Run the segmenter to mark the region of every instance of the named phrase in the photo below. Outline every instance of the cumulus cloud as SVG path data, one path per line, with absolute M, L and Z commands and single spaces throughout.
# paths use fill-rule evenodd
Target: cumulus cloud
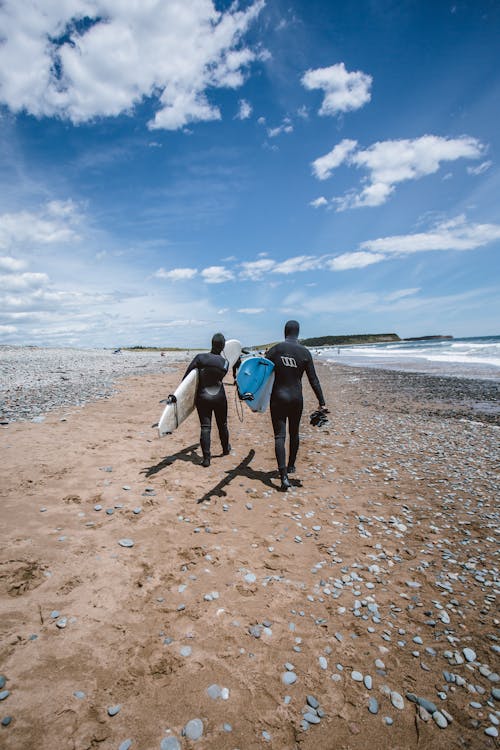
M 50 281 L 46 273 L 32 273 L 26 272 L 24 273 L 0 274 L 0 289 L 10 291 L 20 291 L 45 286 Z
M 216 284 L 224 282 L 234 280 L 234 273 L 223 266 L 211 266 L 206 268 L 201 271 L 201 275 L 206 283 L 211 284 Z
M 82 217 L 73 201 L 51 201 L 43 206 L 37 211 L 24 211 L 0 214 L 0 248 L 5 249 L 30 246 L 55 244 L 72 241 L 79 239 L 78 226 Z
M 272 270 L 276 266 L 276 262 L 274 260 L 266 258 L 261 258 L 260 260 L 247 262 L 243 262 L 241 265 L 242 270 L 240 272 L 239 277 L 243 280 L 259 280 L 266 273 Z
M 239 107 L 238 112 L 235 119 L 243 120 L 248 119 L 251 115 L 253 110 L 251 105 L 246 99 L 241 99 L 239 102 Z
M 328 205 L 328 200 L 323 196 L 321 196 L 314 200 L 309 203 L 312 207 L 317 208 Z
M 0 256 L 0 270 L 13 271 L 18 271 L 23 270 L 26 266 L 26 262 L 23 260 L 9 256 Z
M 190 122 L 216 120 L 221 118 L 220 110 L 209 102 L 206 91 L 210 88 L 237 88 L 243 84 L 248 67 L 260 55 L 242 42 L 245 34 L 264 6 L 264 0 L 255 0 L 243 11 L 233 4 L 225 11 L 217 10 L 213 0 L 149 2 L 96 0 L 70 0 L 60 3 L 31 0 L 28 8 L 15 0 L 5 0 L 0 6 L 0 27 L 2 31 L 0 50 L 0 100 L 14 112 L 25 111 L 37 117 L 58 116 L 75 124 L 129 112 L 145 98 L 153 98 L 157 105 L 156 115 L 148 124 L 151 129 L 180 129 Z
M 357 141 L 348 139 L 344 139 L 338 144 L 327 154 L 316 159 L 312 164 L 313 173 L 319 180 L 324 180 L 330 177 L 334 169 L 348 160 L 349 156 L 357 147 Z
M 359 149 L 356 141 L 345 139 L 330 152 L 312 162 L 313 173 L 320 181 L 329 178 L 337 167 L 344 163 L 367 171 L 366 184 L 360 192 L 352 191 L 341 197 L 334 200 L 340 210 L 365 206 L 379 206 L 386 202 L 395 189 L 396 185 L 404 181 L 419 179 L 437 172 L 443 163 L 454 161 L 461 158 L 478 159 L 484 154 L 485 147 L 478 139 L 467 136 L 448 138 L 431 135 L 426 135 L 412 140 L 406 139 L 377 142 L 365 150 Z
M 325 96 L 318 114 L 332 116 L 342 113 L 359 109 L 371 100 L 370 90 L 373 77 L 360 71 L 350 72 L 346 70 L 344 63 L 339 63 L 329 67 L 308 70 L 301 79 L 302 85 L 309 90 L 319 89 L 324 91 Z
M 173 281 L 187 280 L 191 279 L 196 276 L 198 272 L 197 269 L 191 268 L 178 268 L 172 269 L 168 271 L 163 268 L 161 268 L 156 271 L 154 275 L 156 278 L 165 279 Z

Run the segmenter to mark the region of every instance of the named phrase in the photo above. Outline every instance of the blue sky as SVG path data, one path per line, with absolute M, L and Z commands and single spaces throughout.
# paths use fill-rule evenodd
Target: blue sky
M 252 345 L 280 339 L 285 319 L 298 318 L 303 336 L 394 331 L 405 337 L 440 333 L 465 336 L 499 334 L 500 166 L 500 72 L 498 52 L 500 5 L 494 0 L 428 2 L 424 0 L 360 0 L 356 3 L 325 0 L 257 0 L 237 5 L 209 0 L 33 0 L 27 4 L 5 0 L 0 8 L 0 343 L 85 346 L 151 345 L 205 347 L 216 330 Z

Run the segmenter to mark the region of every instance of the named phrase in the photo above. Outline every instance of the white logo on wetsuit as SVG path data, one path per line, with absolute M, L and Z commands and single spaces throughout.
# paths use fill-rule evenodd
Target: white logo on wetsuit
M 288 367 L 292 367 L 296 368 L 297 367 L 296 360 L 292 357 L 281 356 L 282 363 L 286 366 Z

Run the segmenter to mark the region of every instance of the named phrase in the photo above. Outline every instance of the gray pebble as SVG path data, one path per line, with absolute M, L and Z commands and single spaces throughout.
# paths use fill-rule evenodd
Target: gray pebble
M 256 579 L 256 578 L 255 574 L 251 573 L 247 573 L 244 577 L 244 579 L 247 584 L 251 584 L 255 583 Z
M 394 723 L 392 718 L 388 716 L 387 716 L 383 718 L 386 725 L 390 726 Z
M 484 731 L 484 732 L 487 736 L 494 737 L 494 738 L 498 737 L 498 729 L 494 726 L 488 726 Z
M 180 650 L 180 654 L 181 656 L 186 658 L 190 656 L 192 652 L 192 648 L 189 646 L 182 646 Z
M 375 698 L 371 697 L 369 701 L 368 709 L 370 713 L 375 714 L 377 714 L 379 710 L 379 706 L 378 702 Z
M 5 686 L 6 682 L 6 679 L 4 675 L 0 675 L 0 689 L 1 689 Z
M 0 692 L 0 701 L 2 701 L 6 699 L 10 694 L 10 691 L 8 690 L 4 690 Z
M 326 670 L 328 666 L 328 663 L 326 658 L 322 656 L 321 655 L 318 659 L 318 662 L 321 669 Z
M 118 750 L 130 750 L 130 749 L 132 745 L 132 740 L 130 739 L 126 739 L 128 740 L 124 740 L 120 745 Z
M 403 710 L 404 708 L 404 700 L 402 696 L 397 692 L 395 691 L 391 691 L 390 696 L 391 702 L 393 706 L 399 710 Z
M 134 543 L 132 539 L 126 538 L 124 538 L 119 540 L 118 544 L 123 547 L 129 548 L 134 546 Z
M 121 710 L 121 706 L 122 705 L 118 704 L 117 705 L 109 707 L 108 706 L 107 712 L 110 717 L 117 715 L 120 711 Z
M 4 717 L 3 717 L 0 723 L 1 723 L 1 725 L 6 727 L 7 726 L 11 723 L 12 719 L 12 717 L 10 716 L 6 716 Z
M 371 690 L 373 685 L 372 677 L 369 675 L 365 675 L 363 679 L 364 684 L 366 688 L 366 689 Z
M 319 716 L 316 715 L 311 712 L 306 712 L 308 713 L 305 713 L 303 718 L 310 724 L 319 724 L 321 720 Z
M 467 662 L 472 662 L 476 660 L 476 654 L 474 650 L 470 648 L 464 648 L 462 652 L 464 657 L 465 658 Z
M 290 685 L 295 683 L 297 679 L 297 675 L 292 671 L 288 671 L 284 673 L 283 673 L 281 677 L 283 683 L 287 685 Z
M 351 677 L 354 681 L 358 682 L 362 682 L 363 680 L 363 675 L 358 671 L 354 671 L 351 673 Z
M 193 741 L 197 741 L 202 737 L 203 733 L 203 723 L 200 718 L 196 718 L 189 721 L 184 728 L 183 733 L 187 738 Z
M 313 696 L 311 695 L 307 695 L 306 697 L 306 701 L 309 706 L 315 709 L 319 708 L 319 703 L 317 699 Z
M 223 726 L 223 730 L 228 733 L 232 732 L 232 725 L 229 723 L 224 723 Z
M 221 697 L 221 690 L 220 686 L 216 684 L 213 684 L 208 687 L 206 692 L 212 700 L 215 700 Z
M 74 691 L 73 696 L 78 699 L 84 699 L 86 696 L 86 694 L 82 691 Z
M 53 610 L 50 614 L 50 616 L 52 619 L 56 619 L 60 616 L 60 612 L 56 610 Z
M 56 622 L 56 626 L 60 629 L 64 629 L 66 627 L 68 620 L 68 618 L 66 617 L 62 617 Z
M 448 722 L 444 715 L 439 711 L 435 711 L 432 715 L 432 717 L 435 722 L 439 727 L 444 729 L 448 726 Z
M 110 516 L 114 514 L 114 509 L 110 508 L 108 509 L 106 509 L 106 515 L 110 515 Z
M 268 742 L 270 742 L 272 738 L 271 734 L 269 732 L 265 731 L 263 731 L 262 734 L 263 739 Z
M 179 742 L 176 737 L 171 736 L 163 739 L 160 744 L 160 750 L 181 750 L 181 746 Z
M 133 509 L 133 514 L 137 515 L 141 513 L 142 509 L 141 507 L 137 507 Z
M 493 688 L 492 691 L 492 695 L 495 700 L 499 700 L 500 702 L 500 688 Z

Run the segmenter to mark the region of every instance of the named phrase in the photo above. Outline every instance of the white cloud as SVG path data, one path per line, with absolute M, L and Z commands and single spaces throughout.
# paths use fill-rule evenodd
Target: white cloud
M 15 326 L 9 325 L 0 325 L 0 334 L 6 335 L 9 334 L 13 334 L 17 332 L 17 328 Z
M 237 310 L 238 313 L 252 315 L 263 313 L 265 311 L 264 308 L 241 308 Z
M 386 298 L 389 301 L 396 301 L 405 298 L 413 296 L 419 293 L 421 288 L 409 288 L 405 289 L 401 289 L 387 295 Z
M 477 139 L 467 136 L 455 138 L 445 138 L 438 136 L 426 135 L 412 140 L 407 139 L 378 142 L 364 150 L 357 149 L 357 141 L 343 140 L 330 152 L 312 163 L 313 172 L 318 179 L 324 180 L 331 176 L 333 170 L 343 163 L 368 170 L 367 184 L 360 192 L 352 191 L 340 198 L 335 199 L 339 210 L 364 206 L 378 206 L 385 203 L 398 184 L 404 181 L 418 179 L 437 172 L 442 164 L 462 158 L 471 159 L 480 158 L 486 147 Z
M 472 250 L 500 239 L 500 225 L 494 224 L 467 224 L 465 217 L 461 216 L 453 220 L 438 224 L 432 231 L 405 235 L 385 237 L 363 242 L 360 247 L 365 250 L 376 253 L 392 253 L 398 255 L 404 255 L 427 251 L 463 251 Z
M 167 271 L 161 268 L 156 271 L 154 275 L 156 278 L 165 279 L 173 281 L 188 280 L 193 278 L 198 273 L 197 269 L 191 268 L 177 268 Z
M 307 90 L 320 89 L 325 92 L 324 100 L 319 111 L 319 115 L 328 115 L 332 116 L 345 112 L 357 110 L 370 101 L 371 97 L 370 89 L 373 77 L 360 71 L 348 72 L 345 67 L 344 63 L 339 63 L 329 67 L 309 70 L 303 75 L 301 82 Z
M 0 100 L 14 112 L 25 111 L 37 117 L 57 116 L 75 123 L 87 122 L 97 117 L 128 113 L 146 97 L 153 97 L 159 106 L 149 128 L 180 129 L 190 122 L 221 119 L 220 110 L 208 101 L 206 91 L 210 88 L 237 88 L 243 84 L 247 67 L 260 56 L 243 43 L 243 37 L 264 6 L 264 0 L 256 0 L 242 11 L 234 3 L 225 11 L 218 11 L 212 0 L 148 2 L 138 3 L 134 0 L 66 0 L 62 3 L 31 0 L 28 8 L 15 0 L 5 0 L 0 6 L 0 27 L 2 31 L 2 43 L 0 47 Z
M 32 273 L 26 272 L 24 273 L 0 274 L 0 289 L 3 291 L 19 291 L 41 287 L 46 285 L 50 281 L 46 273 Z
M 338 144 L 327 154 L 318 158 L 312 162 L 313 173 L 319 180 L 324 180 L 330 177 L 334 169 L 335 169 L 348 159 L 349 155 L 357 148 L 357 141 L 348 139 L 344 139 Z
M 26 266 L 26 262 L 20 259 L 8 256 L 0 256 L 0 269 L 10 271 L 18 271 L 23 270 Z
M 282 124 L 274 128 L 268 128 L 267 133 L 269 138 L 273 138 L 277 136 L 283 134 L 281 133 L 289 134 L 293 132 L 293 126 L 290 119 L 287 117 L 283 120 Z
M 211 266 L 202 270 L 201 275 L 206 283 L 211 284 L 216 284 L 226 282 L 234 279 L 234 275 L 232 271 L 229 270 L 223 266 Z
M 309 203 L 312 207 L 317 208 L 328 205 L 328 200 L 323 196 L 321 196 L 314 200 Z
M 263 258 L 258 261 L 244 262 L 241 265 L 242 270 L 239 275 L 242 280 L 259 280 L 266 273 L 272 270 L 276 266 L 276 262 L 271 259 Z
M 359 251 L 350 252 L 344 253 L 328 261 L 328 268 L 333 271 L 340 271 L 366 267 L 366 266 L 377 263 L 385 259 L 385 255 L 379 253 L 375 253 Z
M 37 211 L 22 211 L 15 213 L 5 213 L 0 215 L 0 248 L 6 249 L 20 247 L 24 249 L 41 244 L 46 245 L 74 241 L 80 238 L 76 228 L 82 218 L 75 205 L 72 201 L 51 201 Z
M 467 173 L 475 175 L 479 175 L 485 172 L 491 167 L 493 163 L 491 160 L 487 160 L 475 167 L 467 167 Z
M 239 102 L 239 107 L 238 112 L 235 119 L 243 120 L 248 119 L 251 115 L 253 110 L 251 105 L 246 99 L 241 99 Z
M 296 256 L 276 264 L 272 270 L 273 273 L 284 274 L 288 275 L 294 273 L 319 269 L 323 264 L 323 258 L 320 256 L 302 255 L 300 256 Z

